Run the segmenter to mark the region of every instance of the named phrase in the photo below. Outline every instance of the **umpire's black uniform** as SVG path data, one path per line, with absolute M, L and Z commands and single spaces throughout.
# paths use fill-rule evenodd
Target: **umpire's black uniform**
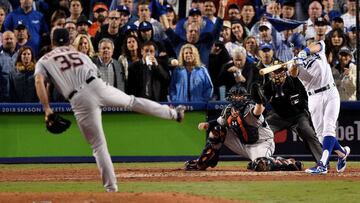
M 270 127 L 274 132 L 282 130 L 287 128 L 296 129 L 298 136 L 300 136 L 307 147 L 310 149 L 311 153 L 317 162 L 320 160 L 322 152 L 322 148 L 320 143 L 313 128 L 310 116 L 307 109 L 307 94 L 302 84 L 298 78 L 294 78 L 290 76 L 287 76 L 284 83 L 280 87 L 275 85 L 271 80 L 265 83 L 263 87 L 264 89 L 264 94 L 271 106 L 272 107 L 266 119 Z

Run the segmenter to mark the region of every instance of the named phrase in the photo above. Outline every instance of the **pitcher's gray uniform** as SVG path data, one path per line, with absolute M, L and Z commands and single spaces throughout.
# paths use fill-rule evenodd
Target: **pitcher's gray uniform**
M 91 145 L 96 162 L 102 178 L 103 184 L 107 191 L 117 191 L 117 183 L 111 158 L 109 154 L 101 120 L 101 106 L 116 106 L 125 107 L 131 110 L 156 116 L 166 119 L 181 120 L 183 116 L 184 109 L 180 108 L 173 109 L 166 105 L 161 105 L 155 102 L 149 100 L 128 95 L 112 86 L 108 85 L 100 79 L 96 77 L 97 68 L 90 59 L 89 57 L 68 46 L 62 46 L 56 48 L 52 51 L 41 58 L 36 64 L 35 75 L 41 74 L 45 79 L 50 80 L 64 97 L 69 99 L 70 103 L 78 124 L 80 130 L 87 140 Z
M 251 103 L 248 103 L 245 108 L 243 116 L 243 121 L 248 125 L 258 129 L 259 139 L 255 143 L 251 144 L 246 144 L 241 141 L 238 134 L 237 129 L 240 128 L 239 122 L 233 122 L 236 120 L 231 120 L 230 115 L 231 108 L 235 108 L 231 104 L 226 107 L 223 111 L 221 115 L 217 120 L 218 124 L 223 126 L 227 126 L 228 131 L 227 132 L 224 144 L 231 150 L 235 153 L 241 156 L 249 159 L 253 161 L 259 157 L 270 157 L 274 152 L 275 148 L 275 144 L 273 139 L 274 135 L 272 131 L 266 122 L 263 115 L 258 118 L 253 115 L 252 111 L 255 105 Z M 248 132 L 249 136 L 253 136 L 250 133 Z

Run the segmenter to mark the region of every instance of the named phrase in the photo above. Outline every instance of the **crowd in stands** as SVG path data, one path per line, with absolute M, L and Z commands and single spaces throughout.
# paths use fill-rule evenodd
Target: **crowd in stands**
M 326 44 L 326 56 L 331 67 L 342 101 L 356 100 L 356 17 L 356 0 L 325 0 L 321 1 L 299 0 L 192 0 L 189 8 L 178 8 L 188 10 L 186 17 L 180 19 L 176 8 L 166 1 L 152 0 L 61 0 L 57 1 L 43 0 L 0 0 L 0 102 L 38 102 L 34 86 L 34 68 L 37 60 L 51 50 L 50 37 L 53 29 L 63 27 L 69 31 L 71 43 L 75 49 L 89 56 L 98 68 L 98 76 L 111 85 L 127 93 L 157 101 L 172 102 L 193 102 L 223 100 L 225 93 L 234 85 L 240 83 L 249 90 L 252 83 L 256 82 L 263 85 L 269 80 L 269 75 L 259 76 L 259 69 L 290 60 L 310 42 L 324 40 Z M 53 102 L 64 102 L 67 100 L 59 95 L 54 88 L 50 88 Z

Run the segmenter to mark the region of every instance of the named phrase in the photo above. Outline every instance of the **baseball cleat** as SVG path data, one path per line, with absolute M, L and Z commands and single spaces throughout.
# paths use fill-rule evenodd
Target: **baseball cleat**
M 326 174 L 328 172 L 327 167 L 322 164 L 322 162 L 319 162 L 317 165 L 311 168 L 305 170 L 306 173 L 313 174 Z
M 347 146 L 345 146 L 344 149 L 346 153 L 344 157 L 342 158 L 338 157 L 338 161 L 336 167 L 337 172 L 340 173 L 344 172 L 346 167 L 346 160 L 348 156 L 350 153 L 350 148 Z
M 185 114 L 186 113 L 184 113 L 186 109 L 186 107 L 182 105 L 180 105 L 175 108 L 175 109 L 177 113 L 177 117 L 176 121 L 178 122 L 182 122 L 183 118 L 184 120 Z

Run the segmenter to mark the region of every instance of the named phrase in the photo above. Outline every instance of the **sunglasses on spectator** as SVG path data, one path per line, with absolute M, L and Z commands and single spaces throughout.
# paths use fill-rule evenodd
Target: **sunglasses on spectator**
M 121 17 L 107 17 L 111 20 L 117 20 Z

